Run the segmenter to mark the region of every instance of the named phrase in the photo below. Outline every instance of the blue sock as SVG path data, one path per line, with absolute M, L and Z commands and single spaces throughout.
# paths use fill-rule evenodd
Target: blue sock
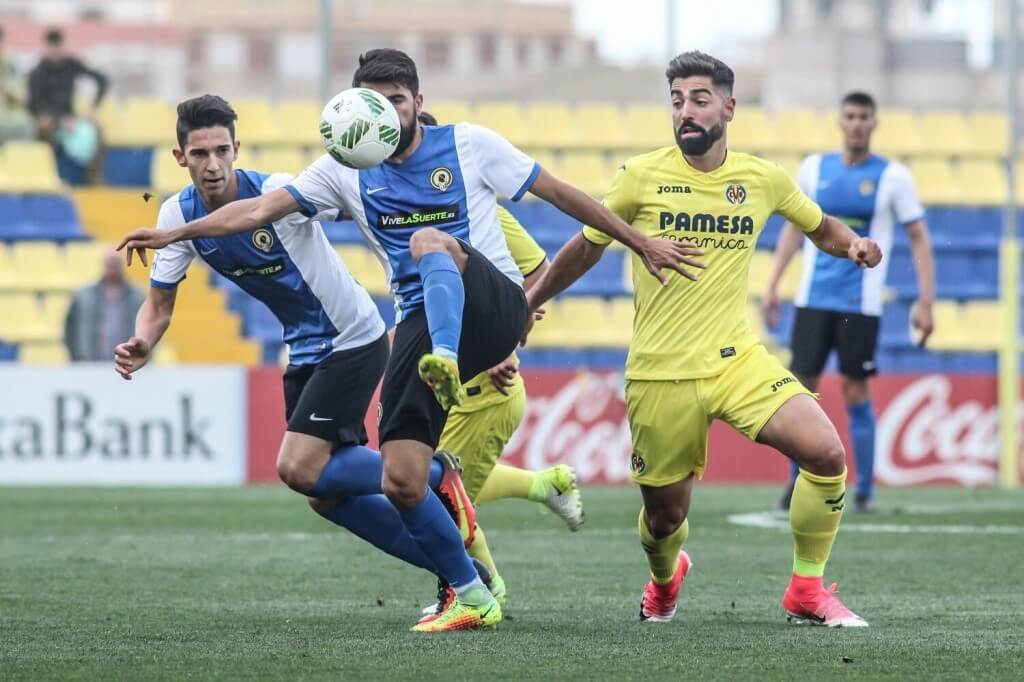
M 876 422 L 872 404 L 869 399 L 858 405 L 847 405 L 850 424 L 850 433 L 856 467 L 856 494 L 863 497 L 871 498 L 873 494 L 873 482 L 875 451 L 875 440 Z
M 799 474 L 800 469 L 796 462 L 790 460 L 790 476 L 789 481 L 790 485 L 794 484 Z
M 362 495 L 371 495 L 381 493 L 381 484 L 383 473 L 383 466 L 380 452 L 361 446 L 347 446 L 335 451 L 325 465 L 312 492 L 312 496 L 324 499 Z M 431 463 L 429 482 L 431 489 L 439 486 L 443 470 L 441 463 L 435 459 Z
M 420 503 L 411 508 L 399 510 L 399 514 L 410 534 L 424 553 L 437 568 L 439 576 L 443 578 L 454 588 L 462 587 L 478 579 L 478 574 L 464 547 L 462 538 L 452 518 L 440 500 L 433 491 L 428 490 L 426 495 Z
M 328 520 L 347 529 L 355 535 L 368 542 L 386 553 L 437 575 L 437 569 L 433 562 L 427 557 L 413 539 L 399 515 L 398 511 L 383 494 L 348 497 L 321 515 Z
M 461 273 L 451 256 L 445 252 L 432 252 L 424 255 L 418 263 L 418 269 L 423 285 L 425 311 L 434 351 L 442 350 L 445 355 L 456 358 L 459 350 L 465 295 Z

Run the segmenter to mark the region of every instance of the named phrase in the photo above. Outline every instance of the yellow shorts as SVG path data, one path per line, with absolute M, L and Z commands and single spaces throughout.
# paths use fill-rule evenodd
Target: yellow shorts
M 708 430 L 713 419 L 725 421 L 752 440 L 756 439 L 762 428 L 782 405 L 795 395 L 811 393 L 759 343 L 741 355 L 720 375 L 700 379 L 665 381 L 629 380 L 626 385 L 626 404 L 632 439 L 633 451 L 630 466 L 631 478 L 638 484 L 656 487 L 665 486 L 685 479 L 692 473 L 701 478 L 706 467 Z
M 438 448 L 451 452 L 459 457 L 463 469 L 462 478 L 464 486 L 471 499 L 475 500 L 502 453 L 506 445 L 522 420 L 526 404 L 526 390 L 512 390 L 510 396 L 505 399 L 471 411 L 464 411 L 457 408 L 450 411 Z

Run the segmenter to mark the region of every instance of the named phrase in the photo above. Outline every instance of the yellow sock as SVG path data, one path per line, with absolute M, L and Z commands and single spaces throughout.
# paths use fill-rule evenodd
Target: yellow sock
M 837 533 L 845 503 L 845 483 L 847 475 L 845 471 L 839 476 L 818 476 L 801 470 L 796 480 L 790 506 L 790 522 L 795 542 L 793 571 L 796 575 L 808 577 L 821 577 Z
M 467 550 L 468 554 L 484 564 L 493 576 L 498 576 L 498 571 L 486 541 L 486 538 L 481 528 L 477 526 L 475 533 L 473 542 Z
M 496 500 L 513 498 L 524 499 L 532 499 L 531 492 L 537 477 L 536 472 L 526 470 L 497 463 L 491 472 L 473 503 L 480 504 Z
M 680 527 L 670 535 L 661 539 L 655 539 L 647 525 L 645 517 L 645 508 L 641 507 L 638 525 L 642 546 L 646 554 L 652 577 L 655 583 L 665 584 L 671 581 L 677 569 L 680 549 L 688 536 L 689 530 L 688 519 L 684 520 Z

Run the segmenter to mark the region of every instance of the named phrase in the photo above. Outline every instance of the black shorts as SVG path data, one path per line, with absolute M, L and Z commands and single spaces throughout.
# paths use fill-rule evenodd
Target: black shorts
M 367 438 L 364 423 L 368 407 L 386 366 L 389 352 L 387 334 L 364 346 L 335 352 L 316 365 L 288 365 L 283 378 L 287 431 L 306 434 L 329 441 L 335 449 L 341 445 L 366 444 Z
M 837 349 L 840 374 L 857 379 L 870 377 L 876 373 L 875 356 L 879 331 L 879 317 L 867 315 L 808 308 L 797 308 L 791 340 L 791 372 L 800 375 L 821 375 L 831 350 Z
M 514 350 L 525 328 L 528 312 L 527 302 L 522 288 L 503 274 L 483 255 L 468 245 L 462 244 L 469 257 L 462 277 L 465 293 L 459 353 L 459 369 L 462 381 L 466 381 L 506 359 Z M 422 356 L 433 351 L 424 308 L 419 308 L 407 314 L 396 327 L 394 342 L 381 393 L 380 441 L 413 439 L 436 449 L 447 418 L 430 388 L 419 378 L 418 363 Z

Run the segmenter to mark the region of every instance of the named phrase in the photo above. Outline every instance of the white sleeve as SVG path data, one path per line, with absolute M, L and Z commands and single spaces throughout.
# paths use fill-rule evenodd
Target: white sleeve
M 345 209 L 351 214 L 353 210 L 345 204 L 343 188 L 346 174 L 358 174 L 357 170 L 346 168 L 326 154 L 309 165 L 299 176 L 283 186 L 301 207 L 301 213 L 308 218 L 316 220 L 335 220 L 340 210 Z
M 532 186 L 540 172 L 540 165 L 500 135 L 486 128 L 470 124 L 457 124 L 459 128 L 464 127 L 469 149 L 479 173 L 486 185 L 498 194 L 518 201 Z
M 814 154 L 808 156 L 803 159 L 799 167 L 797 175 L 797 185 L 804 194 L 812 198 L 814 197 L 814 175 L 816 175 L 815 164 L 819 163 L 820 155 Z
M 301 228 L 313 225 L 316 218 L 309 218 L 304 213 L 294 212 L 274 222 L 274 226 L 276 230 Z M 266 194 L 275 190 L 289 186 L 295 179 L 290 173 L 275 173 L 265 179 L 261 187 L 261 193 Z M 329 220 L 336 220 L 337 210 L 329 211 L 330 217 L 324 212 L 318 213 L 317 218 Z
M 918 198 L 915 184 L 912 176 L 907 168 L 901 164 L 893 162 L 888 170 L 889 180 L 892 184 L 892 206 L 897 222 L 905 226 L 924 217 L 925 211 Z
M 155 252 L 151 272 L 151 286 L 166 289 L 174 289 L 186 277 L 186 273 L 195 255 L 194 248 L 190 241 L 172 243 Z M 177 194 L 164 202 L 161 208 L 157 223 L 157 230 L 178 228 L 186 223 L 179 204 Z

